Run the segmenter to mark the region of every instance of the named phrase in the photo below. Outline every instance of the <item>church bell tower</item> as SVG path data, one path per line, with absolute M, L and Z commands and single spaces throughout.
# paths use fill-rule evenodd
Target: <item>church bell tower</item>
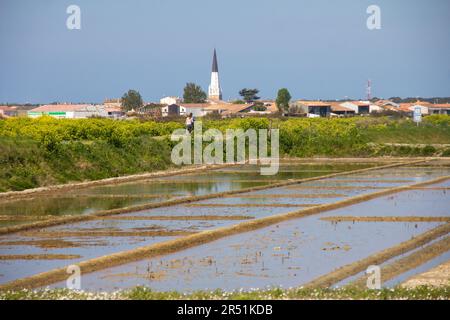
M 211 80 L 208 91 L 208 97 L 210 101 L 217 101 L 222 100 L 222 93 L 219 80 L 219 76 L 217 59 L 216 50 L 214 49 L 212 68 L 211 76 Z

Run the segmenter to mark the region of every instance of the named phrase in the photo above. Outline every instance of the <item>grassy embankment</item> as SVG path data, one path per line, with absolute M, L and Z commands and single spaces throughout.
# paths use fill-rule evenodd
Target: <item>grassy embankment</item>
M 302 288 L 286 289 L 275 289 L 227 292 L 219 290 L 213 291 L 197 291 L 192 293 L 186 294 L 175 292 L 156 292 L 144 287 L 137 287 L 131 290 L 118 291 L 110 293 L 103 292 L 91 293 L 93 292 L 73 291 L 66 289 L 50 289 L 37 291 L 25 290 L 11 292 L 0 292 L 0 300 L 35 300 L 42 299 L 47 300 L 70 299 L 83 300 L 87 299 L 130 300 L 178 300 L 182 299 L 193 300 L 273 300 L 306 299 L 349 299 L 392 300 L 400 299 L 403 300 L 446 300 L 450 299 L 450 287 L 448 286 L 439 288 L 422 286 L 411 289 L 399 287 L 391 289 L 372 290 L 366 289 L 347 288 L 331 289 L 306 289 Z
M 173 143 L 168 139 L 174 129 L 183 127 L 182 122 L 173 122 L 159 123 L 151 121 L 118 121 L 103 119 L 60 120 L 45 117 L 37 119 L 19 118 L 0 119 L 0 191 L 19 190 L 41 186 L 77 181 L 92 180 L 164 169 L 171 167 L 170 154 Z M 450 147 L 437 148 L 430 144 L 450 144 L 450 116 L 430 116 L 425 118 L 423 123 L 418 127 L 408 119 L 393 120 L 384 118 L 310 119 L 292 119 L 286 120 L 255 118 L 220 120 L 204 120 L 203 129 L 216 128 L 224 132 L 227 128 L 257 129 L 280 128 L 280 153 L 285 156 L 300 157 L 325 156 L 332 157 L 415 156 L 450 156 Z M 386 143 L 406 143 L 410 146 L 386 145 Z

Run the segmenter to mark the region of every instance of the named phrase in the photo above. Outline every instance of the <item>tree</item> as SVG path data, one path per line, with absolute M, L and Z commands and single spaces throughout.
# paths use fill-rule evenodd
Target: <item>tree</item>
M 388 99 L 395 103 L 399 103 L 402 102 L 402 98 L 400 97 L 392 97 Z
M 129 111 L 133 109 L 136 110 L 142 107 L 143 105 L 143 101 L 141 96 L 139 92 L 134 90 L 130 90 L 122 96 L 121 101 L 122 110 Z
M 258 100 L 261 98 L 256 95 L 260 92 L 259 91 L 258 89 L 249 89 L 245 88 L 241 90 L 240 89 L 239 93 L 242 97 L 245 102 L 250 103 L 255 102 L 253 101 Z
M 290 110 L 289 109 L 289 103 L 291 99 L 291 96 L 288 90 L 289 89 L 283 88 L 278 91 L 278 92 L 276 100 L 276 104 L 278 108 L 281 112 Z
M 183 98 L 185 103 L 203 103 L 205 102 L 207 97 L 206 93 L 202 90 L 202 88 L 194 83 L 187 83 L 185 87 L 184 86 L 184 91 Z
M 267 109 L 267 107 L 263 105 L 265 104 L 261 102 L 256 102 L 253 107 L 252 109 L 255 111 L 266 111 Z

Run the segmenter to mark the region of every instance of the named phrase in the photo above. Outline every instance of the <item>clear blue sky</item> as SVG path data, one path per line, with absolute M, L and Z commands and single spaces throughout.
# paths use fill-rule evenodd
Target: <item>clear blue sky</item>
M 100 102 L 107 97 L 119 97 L 130 88 L 139 90 L 146 101 L 156 101 L 164 95 L 181 95 L 185 82 L 196 82 L 206 90 L 209 83 L 213 47 L 217 47 L 221 80 L 225 99 L 235 98 L 242 87 L 259 88 L 262 97 L 274 97 L 279 87 L 287 87 L 294 98 L 318 99 L 353 98 L 364 97 L 367 78 L 373 79 L 373 95 L 380 97 L 401 96 L 450 96 L 450 1 L 446 0 L 276 0 L 69 0 L 0 0 L 0 102 L 41 103 L 56 101 Z M 81 30 L 67 30 L 66 25 L 66 9 L 72 3 L 81 7 Z M 367 7 L 372 4 L 380 5 L 382 29 L 371 31 L 366 28 Z

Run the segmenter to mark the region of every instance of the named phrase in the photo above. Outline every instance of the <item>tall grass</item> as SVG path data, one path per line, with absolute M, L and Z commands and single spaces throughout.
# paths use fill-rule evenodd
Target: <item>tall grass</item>
M 174 143 L 168 138 L 174 129 L 182 128 L 183 124 L 178 122 L 132 121 L 118 121 L 107 119 L 55 119 L 48 117 L 42 117 L 37 119 L 23 118 L 0 119 L 0 191 L 18 190 L 63 182 L 99 179 L 166 168 L 171 165 L 170 154 Z M 216 120 L 203 120 L 203 129 L 216 128 L 225 133 L 226 129 L 263 129 L 278 128 L 280 132 L 280 154 L 299 157 L 322 156 L 394 156 L 443 155 L 450 156 L 450 147 L 440 151 L 429 144 L 450 144 L 450 116 L 428 116 L 419 127 L 409 119 L 391 119 L 387 117 L 361 117 L 338 119 L 275 119 L 255 118 Z M 422 144 L 426 146 L 392 146 L 385 143 Z

